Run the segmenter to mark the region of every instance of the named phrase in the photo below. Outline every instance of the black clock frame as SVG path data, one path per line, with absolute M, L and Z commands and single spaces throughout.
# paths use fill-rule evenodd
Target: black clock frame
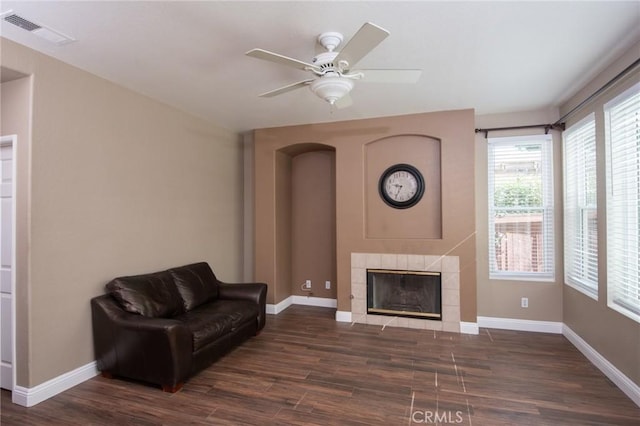
M 398 209 L 404 209 L 412 207 L 418 203 L 424 195 L 425 187 L 424 179 L 422 173 L 415 167 L 409 164 L 402 163 L 389 166 L 381 175 L 378 186 L 379 194 L 384 202 L 391 207 Z M 393 199 L 389 196 L 385 190 L 385 182 L 388 177 L 398 171 L 406 171 L 414 176 L 418 185 L 416 193 L 411 199 L 400 202 Z

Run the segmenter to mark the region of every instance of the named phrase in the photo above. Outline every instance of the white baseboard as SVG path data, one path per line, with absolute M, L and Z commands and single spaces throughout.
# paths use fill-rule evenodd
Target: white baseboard
M 563 330 L 563 323 L 559 322 L 528 320 L 493 317 L 486 317 L 478 316 L 477 321 L 478 327 L 521 331 L 540 332 L 545 333 L 562 334 Z
M 335 299 L 323 298 L 317 297 L 299 296 L 295 295 L 292 296 L 293 300 L 292 304 L 312 306 L 326 307 L 331 308 L 337 308 L 337 300 Z
M 94 361 L 90 363 L 45 382 L 32 388 L 27 388 L 19 386 L 14 386 L 12 394 L 12 402 L 25 407 L 30 407 L 39 403 L 98 375 L 97 365 Z
M 276 315 L 288 308 L 293 302 L 293 298 L 294 297 L 290 296 L 285 299 L 277 304 L 267 304 L 266 307 L 266 313 L 269 314 L 276 314 Z
M 294 304 L 299 305 L 315 306 L 333 308 L 337 308 L 337 300 L 335 299 L 302 296 L 292 295 L 277 304 L 266 304 L 266 314 L 278 314 Z
M 478 335 L 479 333 L 479 328 L 478 323 L 464 322 L 460 322 L 460 332 L 464 334 L 469 334 Z
M 336 311 L 335 317 L 337 322 L 348 322 L 348 323 L 352 322 L 352 313 L 349 311 Z
M 13 369 L 11 364 L 0 360 L 0 387 L 3 389 L 13 389 Z
M 562 334 L 592 363 L 632 400 L 634 403 L 640 407 L 640 387 L 632 381 L 592 347 L 569 327 L 563 323 L 563 330 Z

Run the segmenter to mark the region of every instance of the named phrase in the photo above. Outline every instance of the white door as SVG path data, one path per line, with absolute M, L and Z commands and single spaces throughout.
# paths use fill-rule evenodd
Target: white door
M 13 359 L 13 305 L 12 300 L 13 286 L 13 249 L 14 245 L 13 230 L 14 200 L 13 194 L 14 164 L 14 151 L 15 137 L 11 136 L 0 138 L 0 236 L 0 387 L 9 390 L 13 390 L 13 373 L 12 369 Z

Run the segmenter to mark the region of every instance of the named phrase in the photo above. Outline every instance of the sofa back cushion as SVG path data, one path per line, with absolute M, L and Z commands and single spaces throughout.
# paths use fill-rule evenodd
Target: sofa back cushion
M 148 317 L 160 317 L 169 318 L 184 312 L 183 301 L 179 292 L 174 283 L 172 275 L 167 271 L 148 274 L 116 278 L 109 282 L 106 286 L 107 291 L 115 297 L 125 310 L 129 312 L 139 314 Z
M 169 271 L 184 302 L 184 308 L 187 312 L 207 302 L 214 300 L 218 297 L 219 289 L 218 281 L 208 263 L 201 262 L 170 269 Z

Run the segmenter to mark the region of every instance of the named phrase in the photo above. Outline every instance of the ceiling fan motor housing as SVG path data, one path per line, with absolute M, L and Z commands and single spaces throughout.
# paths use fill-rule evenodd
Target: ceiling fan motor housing
M 339 73 L 343 71 L 334 62 L 334 60 L 338 54 L 338 52 L 324 52 L 315 56 L 312 61 L 314 65 L 318 66 L 320 68 L 320 72 L 315 72 L 319 75 L 323 75 L 331 71 Z

